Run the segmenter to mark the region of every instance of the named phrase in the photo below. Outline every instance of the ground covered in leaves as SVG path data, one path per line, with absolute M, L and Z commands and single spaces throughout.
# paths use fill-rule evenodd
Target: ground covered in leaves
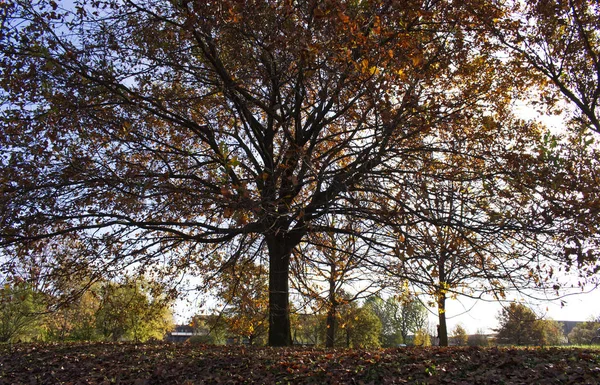
M 178 344 L 107 344 L 17 345 L 0 345 L 0 384 L 131 384 L 138 385 L 161 384 L 600 384 L 600 351 L 583 349 L 445 348 L 405 348 L 382 350 L 333 350 L 298 348 L 250 348 L 238 346 L 219 347 Z

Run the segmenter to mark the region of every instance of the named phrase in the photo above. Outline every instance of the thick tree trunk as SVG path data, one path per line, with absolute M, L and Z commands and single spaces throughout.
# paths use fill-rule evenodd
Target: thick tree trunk
M 289 306 L 289 280 L 290 260 L 291 252 L 294 246 L 287 237 L 277 236 L 267 236 L 266 239 L 269 252 L 269 323 L 268 346 L 292 346 Z
M 335 344 L 336 310 L 335 306 L 331 305 L 327 313 L 326 325 L 327 329 L 326 332 L 326 347 L 333 348 Z
M 448 346 L 448 335 L 446 319 L 446 309 L 445 311 L 446 295 L 441 293 L 438 298 L 438 315 L 439 323 L 438 330 L 439 346 Z

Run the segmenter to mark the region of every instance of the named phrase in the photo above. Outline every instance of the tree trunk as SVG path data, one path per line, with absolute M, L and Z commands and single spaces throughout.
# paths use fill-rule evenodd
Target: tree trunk
M 448 335 L 446 319 L 446 313 L 445 309 L 446 295 L 441 293 L 438 298 L 438 315 L 439 323 L 438 330 L 439 346 L 448 346 Z
M 289 280 L 290 260 L 291 252 L 294 246 L 288 237 L 280 236 L 267 236 L 266 240 L 269 252 L 269 323 L 268 346 L 292 346 L 289 306 Z
M 336 313 L 337 307 L 337 302 L 335 290 L 335 286 L 336 266 L 332 262 L 331 267 L 329 282 L 329 299 L 327 315 L 326 324 L 326 347 L 333 348 L 335 344 Z
M 334 305 L 330 305 L 330 308 L 328 309 L 326 323 L 326 348 L 333 348 L 335 344 L 336 311 L 336 307 Z

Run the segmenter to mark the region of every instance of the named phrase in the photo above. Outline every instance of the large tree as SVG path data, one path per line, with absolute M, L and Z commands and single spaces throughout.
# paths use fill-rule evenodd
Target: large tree
M 466 71 L 486 71 L 491 57 L 483 54 L 486 42 L 471 31 L 474 13 L 493 19 L 498 11 L 477 1 L 460 3 L 429 1 L 267 1 L 210 3 L 187 1 L 28 1 L 20 0 L 2 6 L 0 86 L 3 155 L 0 159 L 0 235 L 4 267 L 9 274 L 21 260 L 44 254 L 53 272 L 86 269 L 115 275 L 126 268 L 177 275 L 186 270 L 203 275 L 267 244 L 269 265 L 269 345 L 290 345 L 289 282 L 291 252 L 309 232 L 348 232 L 320 221 L 326 215 L 342 215 L 356 220 L 385 222 L 393 199 L 389 182 L 402 180 L 420 153 L 433 151 L 425 140 L 431 127 L 451 118 L 464 94 L 455 91 L 468 85 L 448 81 Z M 70 253 L 54 254 L 56 245 L 71 245 Z
M 516 73 L 524 79 L 538 77 L 544 78 L 551 87 L 543 88 L 538 95 L 542 107 L 551 110 L 560 108 L 558 95 L 561 95 L 576 107 L 567 113 L 589 129 L 600 134 L 600 114 L 598 109 L 600 100 L 600 37 L 598 33 L 600 26 L 600 5 L 594 0 L 535 0 L 525 2 L 509 1 L 510 9 L 502 18 L 486 20 L 493 22 L 488 25 L 499 42 L 513 54 L 511 63 Z

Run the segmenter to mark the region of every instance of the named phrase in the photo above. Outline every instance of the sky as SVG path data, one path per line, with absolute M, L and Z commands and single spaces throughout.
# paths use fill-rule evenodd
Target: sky
M 525 301 L 522 303 L 533 309 L 537 315 L 546 319 L 552 319 L 558 321 L 587 321 L 592 317 L 600 316 L 600 287 L 588 293 L 570 295 L 562 299 L 566 304 L 561 307 L 560 301 Z M 498 322 L 497 317 L 503 306 L 496 302 L 475 301 L 463 299 L 458 300 L 448 300 L 447 306 L 448 328 L 450 333 L 457 324 L 461 324 L 469 334 L 475 334 L 478 329 L 482 329 L 489 333 L 493 333 L 493 329 L 498 327 Z M 436 322 L 435 317 L 430 314 L 430 322 Z M 520 302 L 523 298 L 511 298 Z M 470 310 L 465 313 L 465 309 Z
M 561 306 L 560 300 L 550 301 L 538 301 L 526 300 L 521 297 L 510 297 L 506 299 L 521 302 L 531 308 L 539 317 L 561 321 L 587 321 L 592 317 L 600 316 L 600 287 L 587 293 L 580 293 L 567 296 L 562 299 L 565 306 Z M 495 333 L 493 329 L 498 327 L 498 316 L 502 308 L 501 303 L 478 300 L 472 300 L 463 297 L 455 300 L 447 299 L 447 322 L 449 335 L 459 323 L 470 334 L 475 334 L 480 329 L 489 334 Z M 188 301 L 179 301 L 175 310 L 176 324 L 187 323 L 193 314 L 208 313 L 214 305 L 214 301 L 208 300 L 203 307 L 199 307 L 203 298 L 191 296 Z M 435 308 L 427 308 L 431 311 L 429 316 L 430 328 L 434 330 L 438 322 Z

